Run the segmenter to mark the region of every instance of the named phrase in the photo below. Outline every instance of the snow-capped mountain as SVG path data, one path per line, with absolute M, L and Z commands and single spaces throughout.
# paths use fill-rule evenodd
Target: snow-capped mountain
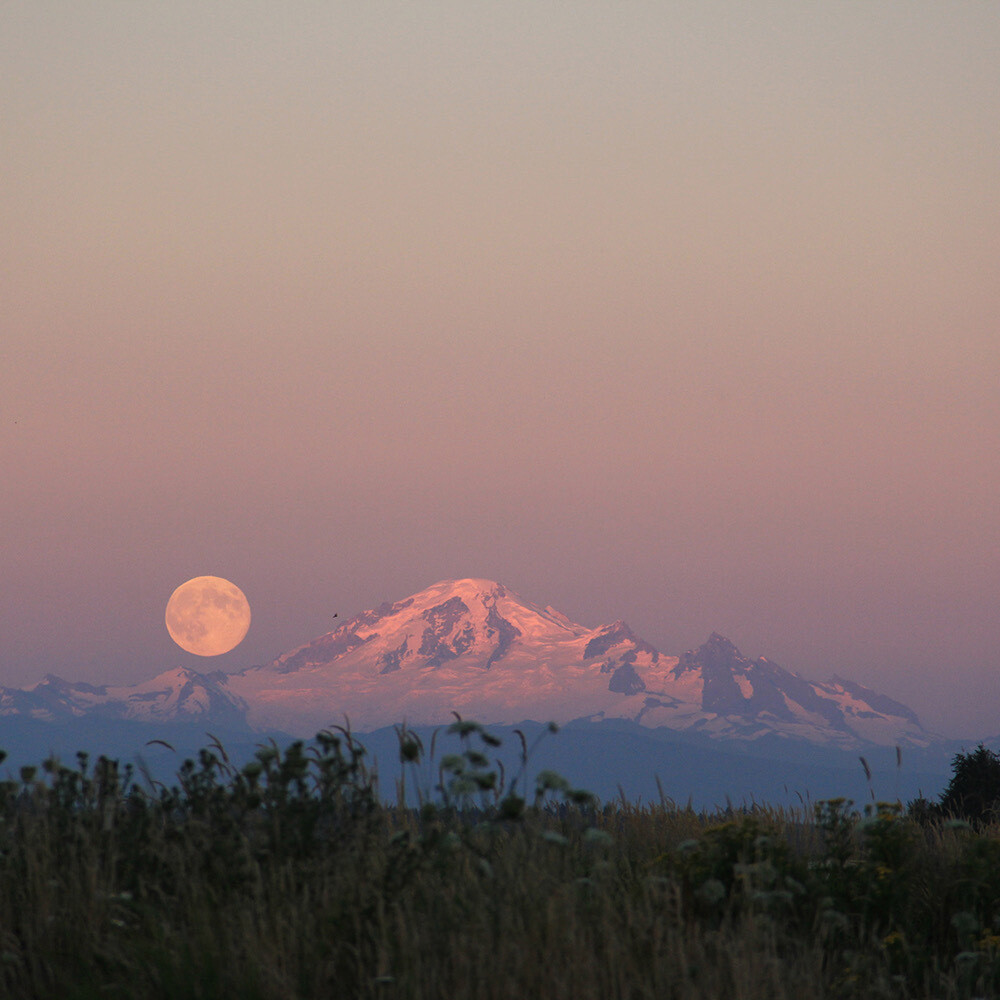
M 573 622 L 555 609 L 533 604 L 497 582 L 480 579 L 443 581 L 403 600 L 360 613 L 334 630 L 267 663 L 228 675 L 177 668 L 135 687 L 74 684 L 50 676 L 30 690 L 0 688 L 0 714 L 59 721 L 91 715 L 120 719 L 238 724 L 307 736 L 346 719 L 360 733 L 403 722 L 412 725 L 450 723 L 453 711 L 485 723 L 627 719 L 651 729 L 661 727 L 748 742 L 772 735 L 831 747 L 852 748 L 872 744 L 926 747 L 938 741 L 907 707 L 860 685 L 836 677 L 824 683 L 811 682 L 763 658 L 751 661 L 726 639 L 714 633 L 704 645 L 679 657 L 664 655 L 635 635 L 622 620 L 592 629 Z
M 0 688 L 0 717 L 16 715 L 47 721 L 67 721 L 87 715 L 151 722 L 208 721 L 215 723 L 246 724 L 246 707 L 226 688 L 226 675 L 219 671 L 203 674 L 181 667 L 164 672 L 147 681 L 131 686 L 99 686 L 83 683 L 72 683 L 50 674 L 31 689 Z
M 335 630 L 268 663 L 227 677 L 225 689 L 247 706 L 250 723 L 306 734 L 348 717 L 355 729 L 366 730 L 404 721 L 412 725 L 450 721 L 452 711 L 487 723 L 504 724 L 530 719 L 564 722 L 584 718 L 625 718 L 646 726 L 698 731 L 714 736 L 753 740 L 770 734 L 847 748 L 868 743 L 926 746 L 934 740 L 908 708 L 860 685 L 835 678 L 819 685 L 764 659 L 749 661 L 725 638 L 714 634 L 701 648 L 678 657 L 663 655 L 619 621 L 593 629 L 574 623 L 551 607 L 539 607 L 492 580 L 466 579 L 441 582 L 404 600 L 361 613 Z
M 937 740 L 921 724 L 915 713 L 904 705 L 859 684 L 836 677 L 824 683 L 811 682 L 763 657 L 751 661 L 723 636 L 715 633 L 697 650 L 686 652 L 669 672 L 667 684 L 659 691 L 648 690 L 646 705 L 638 718 L 644 725 L 699 730 L 710 735 L 754 739 L 769 733 L 847 748 L 860 742 L 926 747 Z
M 529 718 L 562 721 L 610 711 L 632 697 L 632 715 L 641 709 L 642 676 L 653 677 L 675 662 L 635 637 L 622 621 L 593 630 L 575 623 L 550 607 L 535 606 L 500 584 L 486 580 L 443 581 L 404 600 L 367 611 L 344 623 L 340 628 L 282 656 L 270 664 L 228 676 L 228 689 L 247 703 L 251 723 L 306 733 L 348 717 L 355 728 L 365 730 L 404 721 L 414 724 L 450 721 L 452 711 L 490 723 L 514 722 Z

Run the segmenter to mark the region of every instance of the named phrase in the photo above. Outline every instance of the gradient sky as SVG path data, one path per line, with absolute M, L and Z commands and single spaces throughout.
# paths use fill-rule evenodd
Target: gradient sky
M 334 627 L 333 621 L 453 576 L 486 576 L 590 626 L 624 617 L 641 637 L 675 655 L 717 632 L 814 680 L 839 673 L 900 698 L 946 735 L 982 737 L 1000 732 L 1000 11 L 997 3 L 603 2 L 97 2 L 30 2 L 0 5 L 0 684 L 30 686 L 51 671 L 73 680 L 133 682 L 175 665 L 230 669 L 263 662 Z M 254 609 L 251 631 L 235 653 L 204 660 L 178 650 L 163 627 L 164 604 L 179 582 L 206 573 L 236 581 Z

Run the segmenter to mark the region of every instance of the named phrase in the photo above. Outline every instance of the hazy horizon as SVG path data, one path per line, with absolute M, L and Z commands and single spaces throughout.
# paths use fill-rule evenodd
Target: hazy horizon
M 266 662 L 363 610 L 453 577 L 487 577 L 589 626 L 624 618 L 639 637 L 675 656 L 716 632 L 815 681 L 839 673 L 910 705 L 929 729 L 975 739 L 999 733 L 1000 349 L 1000 7 L 888 2 L 873 6 L 576 3 L 299 5 L 95 3 L 77 7 L 41 1 L 0 9 L 0 210 L 7 246 L 0 275 L 0 519 L 0 686 L 30 686 L 48 673 L 99 683 L 134 682 L 181 663 L 205 671 Z M 175 647 L 163 625 L 165 602 L 183 580 L 210 573 L 242 588 L 254 614 L 248 637 L 232 654 L 202 660 Z

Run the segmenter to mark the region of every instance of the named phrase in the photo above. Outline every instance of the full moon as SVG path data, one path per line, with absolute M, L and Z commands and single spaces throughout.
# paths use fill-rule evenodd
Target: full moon
M 232 650 L 243 640 L 249 628 L 251 617 L 249 605 L 244 594 L 236 585 L 225 579 L 212 576 L 201 576 L 189 580 L 175 589 L 167 604 L 165 616 L 166 627 L 172 639 L 184 650 L 200 656 L 215 656 Z

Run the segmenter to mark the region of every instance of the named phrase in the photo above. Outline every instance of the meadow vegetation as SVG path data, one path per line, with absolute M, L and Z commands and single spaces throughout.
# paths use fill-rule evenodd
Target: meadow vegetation
M 552 772 L 529 774 L 530 747 L 522 746 L 522 772 L 508 776 L 491 761 L 496 738 L 473 722 L 459 720 L 449 729 L 456 750 L 443 754 L 400 727 L 398 749 L 410 772 L 394 806 L 383 803 L 361 745 L 347 730 L 321 732 L 311 744 L 261 745 L 254 761 L 237 768 L 216 741 L 180 768 L 173 786 L 162 785 L 102 757 L 93 763 L 82 753 L 72 767 L 51 759 L 0 785 L 0 996 L 15 998 L 227 998 L 279 1000 L 322 998 L 596 998 L 968 998 L 1000 995 L 1000 826 L 987 815 L 971 823 L 931 807 L 827 800 L 808 813 L 757 806 L 705 814 L 664 801 L 653 805 L 600 804 Z

